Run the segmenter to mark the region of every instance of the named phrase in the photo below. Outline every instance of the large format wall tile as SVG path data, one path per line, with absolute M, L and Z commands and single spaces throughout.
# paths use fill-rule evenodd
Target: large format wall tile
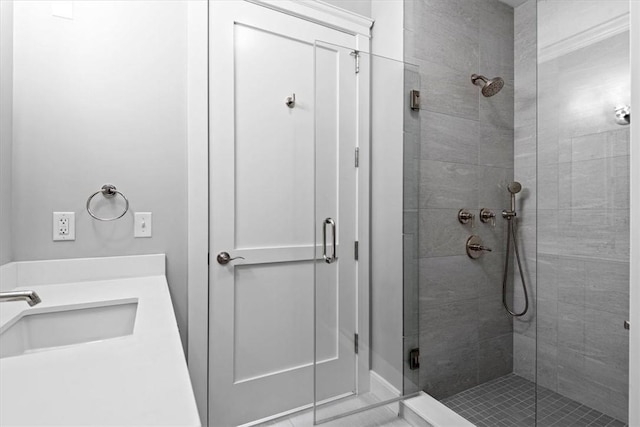
M 513 340 L 514 350 L 513 365 L 514 373 L 523 377 L 531 381 L 535 381 L 536 351 L 536 343 L 534 338 L 528 337 L 521 334 L 513 334 Z
M 462 347 L 477 349 L 478 337 L 478 321 L 479 315 L 478 302 L 474 300 L 458 300 L 436 306 L 421 307 L 420 318 L 421 325 L 431 325 L 428 329 L 421 329 L 421 342 L 424 346 L 425 353 L 437 351 L 444 351 Z
M 476 166 L 457 163 L 452 163 L 428 160 L 421 161 L 420 178 L 420 208 L 451 208 L 474 207 L 478 205 L 478 194 L 477 190 L 478 174 Z
M 472 387 L 478 384 L 479 366 L 478 361 L 479 357 L 477 345 L 456 348 L 451 350 L 422 352 L 421 357 L 420 382 L 424 390 L 429 394 L 438 399 L 447 397 Z M 422 336 L 420 340 L 422 346 L 424 346 Z
M 629 313 L 629 266 L 628 262 L 597 260 L 590 260 L 585 266 L 585 307 L 599 310 L 619 315 L 619 317 L 627 318 Z
M 539 341 L 537 345 L 536 381 L 538 385 L 545 387 L 554 391 L 557 391 L 557 378 L 558 374 L 557 355 L 557 347 L 555 342 Z
M 448 114 L 436 113 L 422 110 L 421 115 L 422 130 L 423 129 L 428 138 L 422 138 L 421 155 L 423 159 L 467 164 L 474 165 L 478 164 L 478 122 Z
M 457 300 L 478 299 L 479 290 L 484 287 L 482 283 L 487 280 L 481 265 L 472 261 L 467 255 L 434 257 L 420 259 L 420 307 L 436 306 L 448 302 Z
M 464 0 L 423 0 L 420 17 L 420 26 L 414 30 L 419 34 L 421 42 L 415 46 L 417 53 L 421 57 L 457 70 L 472 70 L 478 65 L 479 49 L 478 33 L 479 29 L 479 2 Z
M 457 218 L 459 209 L 422 209 L 419 213 L 420 224 L 419 225 L 419 258 L 456 255 L 466 255 L 465 243 L 470 233 L 469 232 L 467 226 L 460 224 Z
M 481 296 L 478 301 L 478 307 L 479 319 L 478 328 L 479 340 L 484 340 L 509 333 L 513 332 L 512 318 L 504 309 L 501 295 Z
M 479 376 L 478 381 L 481 383 L 509 374 L 513 371 L 513 336 L 510 332 L 505 334 L 487 339 L 479 341 L 479 356 L 478 360 Z
M 510 207 L 510 195 L 507 189 L 508 184 L 513 181 L 513 169 L 500 168 L 487 166 L 478 166 L 478 174 L 477 191 L 479 203 L 484 207 L 495 209 L 504 209 Z M 500 221 L 501 219 L 496 220 Z
M 629 212 L 625 210 L 612 210 L 592 209 L 590 210 L 561 210 L 557 212 L 558 223 L 557 228 L 557 253 L 561 254 L 620 260 L 629 260 Z
M 614 314 L 591 308 L 587 308 L 584 315 L 585 323 L 585 357 L 605 363 L 609 366 L 620 370 L 624 370 L 628 368 L 629 358 L 629 344 L 628 333 L 622 326 L 625 317 L 618 314 Z
M 488 122 L 482 121 L 480 124 L 480 138 L 478 150 L 478 165 L 492 166 L 506 168 L 512 168 L 514 161 L 514 131 L 512 127 L 508 128 L 496 125 Z
M 629 209 L 629 184 L 630 180 L 628 156 L 622 156 L 580 161 L 575 161 L 571 163 L 562 163 L 558 165 L 558 174 L 556 180 L 557 196 L 560 209 Z
M 622 127 L 622 128 L 599 133 L 583 135 L 569 139 L 568 154 L 569 158 L 564 161 L 576 162 L 588 160 L 601 159 L 613 157 L 626 156 L 629 154 L 629 149 L 630 131 L 628 127 Z
M 416 63 L 420 68 L 421 80 L 421 96 L 423 100 L 422 110 L 446 114 L 477 121 L 479 117 L 478 88 L 471 83 L 470 78 L 472 72 L 450 68 L 429 58 L 417 58 Z M 428 136 L 423 134 L 423 138 Z

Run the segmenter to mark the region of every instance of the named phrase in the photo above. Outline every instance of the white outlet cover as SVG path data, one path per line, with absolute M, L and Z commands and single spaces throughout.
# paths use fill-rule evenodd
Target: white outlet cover
M 52 219 L 52 236 L 54 241 L 75 241 L 75 212 L 53 212 Z M 67 224 L 65 232 L 62 229 L 62 224 L 66 220 Z
M 152 237 L 152 212 L 136 212 L 134 216 L 134 237 L 139 238 Z

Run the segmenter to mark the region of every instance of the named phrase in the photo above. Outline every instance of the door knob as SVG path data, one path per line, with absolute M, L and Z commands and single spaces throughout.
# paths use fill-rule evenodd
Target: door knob
M 232 258 L 228 252 L 220 252 L 217 256 L 217 262 L 222 265 L 225 265 L 232 261 L 236 259 L 246 259 L 243 257 L 234 257 Z

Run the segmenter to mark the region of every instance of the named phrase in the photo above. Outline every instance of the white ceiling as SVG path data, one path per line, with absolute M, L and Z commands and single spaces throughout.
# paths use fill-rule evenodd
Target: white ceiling
M 516 7 L 524 3 L 527 0 L 500 0 L 500 1 L 509 5 L 515 8 Z

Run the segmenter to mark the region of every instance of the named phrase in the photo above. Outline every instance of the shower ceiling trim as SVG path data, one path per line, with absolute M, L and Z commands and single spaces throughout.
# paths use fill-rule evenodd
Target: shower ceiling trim
M 585 30 L 571 35 L 563 39 L 546 44 L 540 44 L 538 47 L 538 62 L 542 63 L 567 54 L 574 51 L 630 30 L 630 25 L 629 14 L 624 14 Z

